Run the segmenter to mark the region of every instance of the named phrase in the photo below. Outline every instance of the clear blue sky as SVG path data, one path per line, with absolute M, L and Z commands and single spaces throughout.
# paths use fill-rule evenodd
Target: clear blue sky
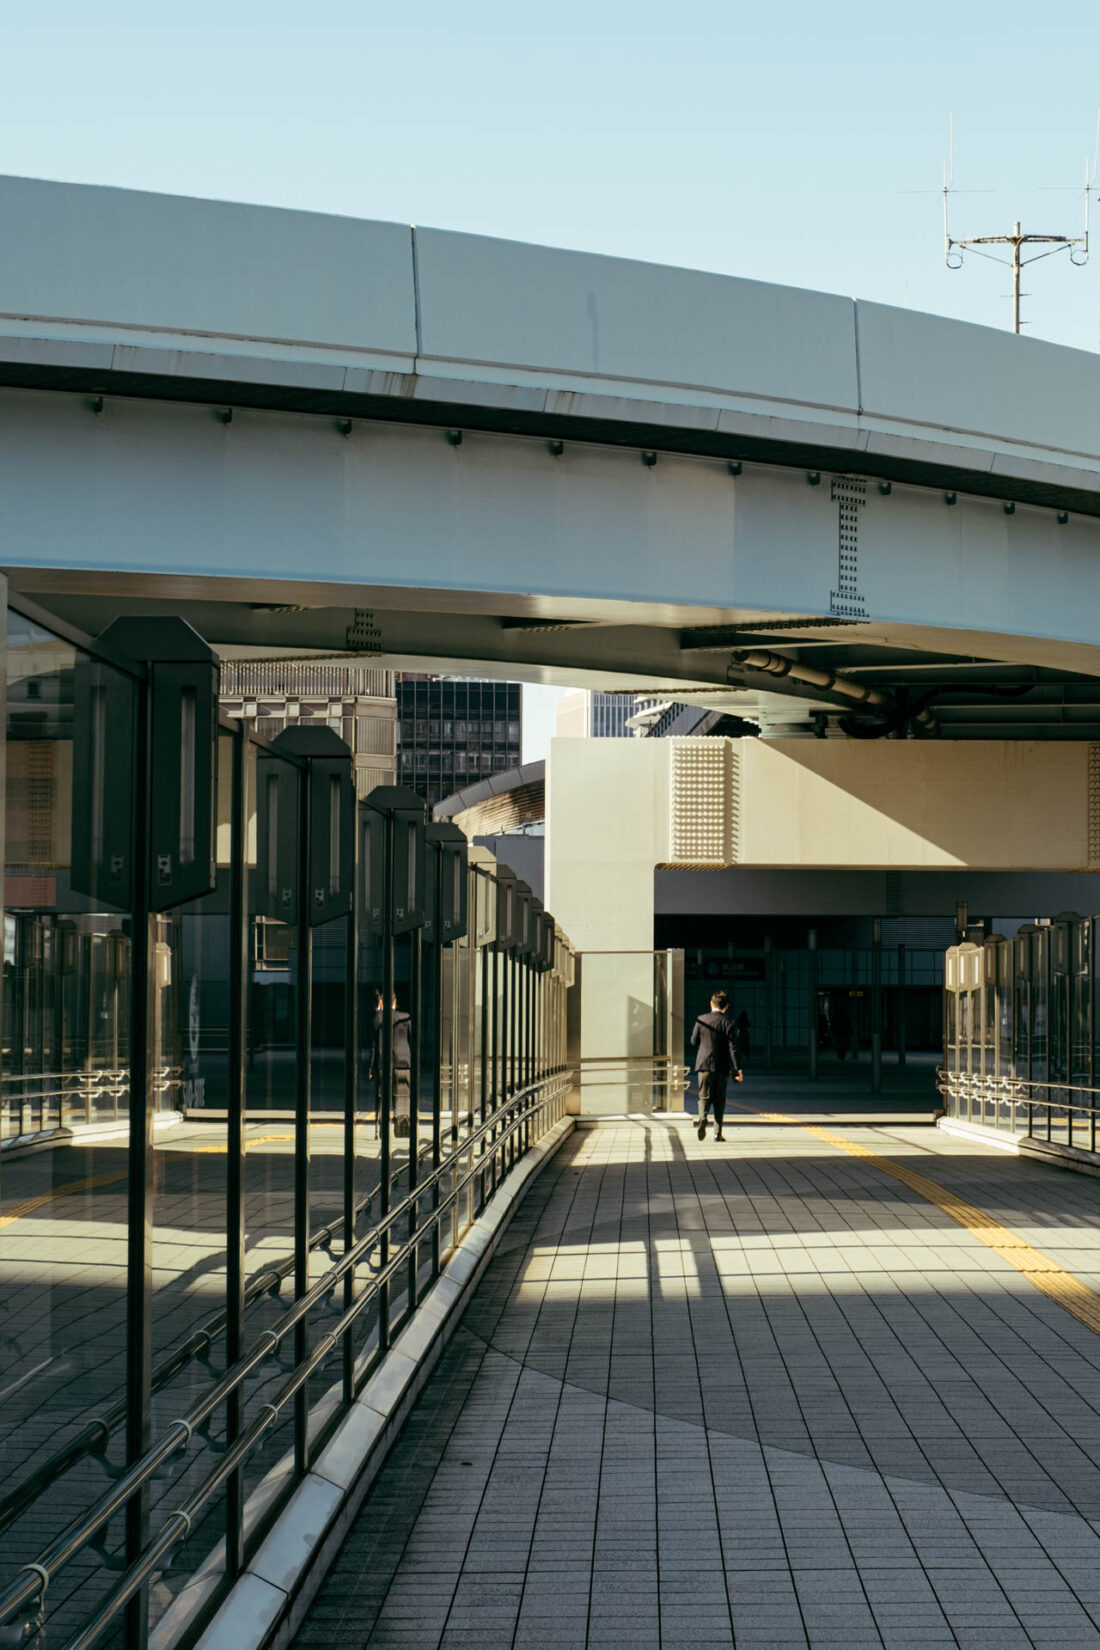
M 1100 91 L 1100 6 L 1076 0 L 888 4 L 888 0 L 746 4 L 735 0 L 467 0 L 330 0 L 314 6 L 277 0 L 192 0 L 186 5 L 61 0 L 17 13 L 11 1 L 3 10 L 4 91 L 0 106 L 0 171 L 230 198 L 464 229 L 817 287 L 1003 326 L 1008 318 L 1008 273 L 976 259 L 954 276 L 943 269 L 939 187 L 949 111 L 956 120 L 956 186 L 994 193 L 959 194 L 952 205 L 955 233 L 1077 227 L 1082 212 L 1076 189 L 1093 148 Z M 1100 348 L 1100 210 L 1094 264 L 1078 271 L 1061 257 L 1036 266 L 1024 308 L 1032 334 L 1089 349 Z
M 1006 274 L 978 261 L 954 277 L 942 268 L 939 198 L 899 191 L 938 187 L 949 110 L 956 116 L 957 185 L 994 189 L 955 200 L 958 231 L 1077 225 L 1080 204 L 1072 194 L 1041 193 L 1042 186 L 1077 186 L 1092 148 L 1100 93 L 1100 7 L 1082 0 L 929 3 L 747 4 L 734 0 L 403 0 L 330 0 L 316 6 L 275 0 L 191 0 L 187 6 L 59 0 L 48 6 L 3 9 L 4 93 L 0 106 L 0 170 L 224 197 L 458 228 L 767 278 L 1004 324 Z M 1054 259 L 1035 270 L 1025 311 L 1036 334 L 1087 348 L 1100 348 L 1100 215 L 1095 267 L 1078 273 Z

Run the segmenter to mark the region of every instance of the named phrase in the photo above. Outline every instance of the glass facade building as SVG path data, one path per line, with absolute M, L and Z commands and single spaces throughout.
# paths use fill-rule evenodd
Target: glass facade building
M 518 766 L 521 756 L 521 686 L 515 683 L 405 675 L 396 682 L 398 713 L 398 782 L 416 791 L 431 808 L 437 802 L 485 778 Z
M 357 800 L 353 753 L 331 726 L 293 726 L 272 742 L 218 711 L 218 661 L 193 630 L 174 619 L 121 621 L 96 642 L 45 619 L 30 604 L 8 608 L 6 647 L 7 757 L 0 1173 L 0 1643 L 171 1648 L 194 1640 L 502 1177 L 563 1110 L 569 945 L 527 888 L 449 826 L 426 826 L 423 801 L 390 785 Z M 411 1018 L 406 1068 L 395 1028 L 377 1009 L 380 991 Z
M 626 725 L 628 718 L 634 714 L 636 695 L 627 693 L 610 693 L 592 690 L 590 694 L 589 717 L 590 724 L 589 733 L 591 737 L 630 737 L 631 731 Z

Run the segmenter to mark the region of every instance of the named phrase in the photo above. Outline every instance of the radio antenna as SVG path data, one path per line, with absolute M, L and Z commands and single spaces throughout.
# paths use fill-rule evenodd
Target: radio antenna
M 1022 269 L 1043 258 L 1067 251 L 1071 263 L 1078 267 L 1087 263 L 1089 252 L 1089 219 L 1090 197 L 1095 187 L 1097 157 L 1100 152 L 1100 118 L 1098 118 L 1096 142 L 1091 163 L 1086 158 L 1084 189 L 1084 230 L 1076 236 L 1051 233 L 1024 233 L 1018 220 L 1009 234 L 955 237 L 949 232 L 948 201 L 954 182 L 953 116 L 949 123 L 948 157 L 944 165 L 942 194 L 943 198 L 945 261 L 950 270 L 962 268 L 965 253 L 971 251 L 1010 268 L 1012 272 L 1012 298 L 1013 332 L 1019 334 L 1021 330 Z M 1007 247 L 1010 256 L 1004 257 L 986 249 L 993 247 Z M 1046 249 L 1026 256 L 1024 248 L 1043 245 Z

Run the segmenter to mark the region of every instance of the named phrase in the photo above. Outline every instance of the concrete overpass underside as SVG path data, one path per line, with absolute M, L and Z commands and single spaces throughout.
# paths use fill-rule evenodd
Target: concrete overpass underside
M 871 735 L 1090 739 L 1100 727 L 1100 422 L 1096 357 L 978 328 L 816 293 L 400 226 L 13 179 L 0 180 L 6 235 L 0 262 L 0 495 L 4 500 L 4 559 L 14 589 L 52 615 L 94 633 L 120 613 L 182 611 L 218 648 L 375 657 L 379 662 L 670 693 L 766 726 Z

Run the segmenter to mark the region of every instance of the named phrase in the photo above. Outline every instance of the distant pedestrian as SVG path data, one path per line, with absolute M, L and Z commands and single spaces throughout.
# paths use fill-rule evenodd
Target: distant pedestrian
M 742 1010 L 736 1019 L 736 1048 L 739 1066 L 743 1068 L 749 1058 L 751 1051 L 751 1022 L 746 1010 Z
M 409 1013 L 399 1010 L 396 995 L 392 999 L 391 1067 L 393 1074 L 393 1123 L 395 1136 L 406 1137 L 411 1133 L 411 1018 Z M 381 1110 L 383 1061 L 383 1036 L 384 1022 L 382 993 L 378 992 L 374 1028 L 371 1070 L 375 1078 L 379 1110 Z
M 691 1045 L 698 1050 L 694 1068 L 698 1075 L 699 1107 L 697 1133 L 700 1140 L 706 1137 L 708 1104 L 713 1108 L 715 1123 L 715 1139 L 722 1142 L 728 1080 L 732 1074 L 737 1082 L 742 1080 L 736 1044 L 737 1031 L 728 1014 L 729 1000 L 725 991 L 717 991 L 711 996 L 711 1011 L 698 1017 L 692 1030 Z

